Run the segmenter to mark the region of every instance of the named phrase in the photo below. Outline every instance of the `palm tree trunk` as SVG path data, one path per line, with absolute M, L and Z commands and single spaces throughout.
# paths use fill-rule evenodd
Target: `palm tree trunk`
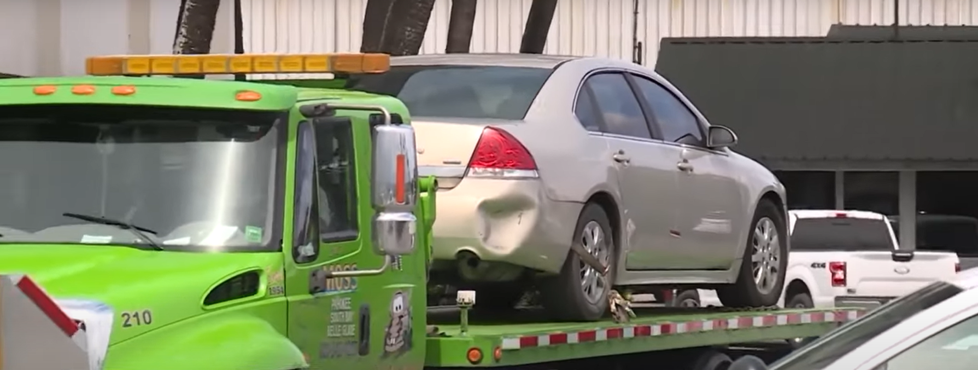
M 388 28 L 395 26 L 389 22 L 393 0 L 368 0 L 363 20 L 362 31 L 362 39 L 360 51 L 363 53 L 378 53 L 383 52 L 383 42 L 384 36 Z
M 445 53 L 466 53 L 470 52 L 470 48 L 473 29 L 477 6 L 477 0 L 453 0 L 451 10 L 446 49 Z
M 557 0 L 533 0 L 524 31 L 520 49 L 520 53 L 542 54 L 545 47 L 549 31 L 555 12 L 557 4 Z
M 392 18 L 397 27 L 393 29 L 388 28 L 384 38 L 384 48 L 391 56 L 410 55 L 418 55 L 421 48 L 434 4 L 434 0 L 394 0 L 391 9 Z
M 220 0 L 182 0 L 177 21 L 176 33 L 174 38 L 173 49 L 173 54 L 208 54 L 210 51 Z
M 244 54 L 245 50 L 243 36 L 243 15 L 242 11 L 241 0 L 234 0 L 233 4 L 234 18 L 234 54 Z M 248 80 L 245 74 L 235 74 L 234 76 L 235 80 L 242 81 Z

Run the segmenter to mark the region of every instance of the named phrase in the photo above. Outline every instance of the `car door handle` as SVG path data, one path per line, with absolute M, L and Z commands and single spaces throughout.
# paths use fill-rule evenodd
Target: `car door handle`
M 689 173 L 693 172 L 694 168 L 688 161 L 685 160 L 677 163 L 677 168 L 681 171 Z
M 624 151 L 620 150 L 617 153 L 613 154 L 612 159 L 619 163 L 626 164 L 630 163 L 630 157 L 626 155 Z

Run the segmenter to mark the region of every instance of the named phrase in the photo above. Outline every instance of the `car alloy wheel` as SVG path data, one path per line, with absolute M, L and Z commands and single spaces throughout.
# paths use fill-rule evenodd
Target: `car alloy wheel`
M 758 291 L 762 294 L 768 294 L 777 286 L 780 272 L 780 260 L 781 248 L 779 235 L 774 223 L 770 218 L 764 217 L 757 222 L 753 235 L 751 244 L 753 249 L 751 259 L 751 263 L 754 281 Z
M 592 220 L 585 225 L 580 236 L 583 247 L 593 256 L 604 265 L 608 265 L 610 258 L 610 245 L 611 241 L 599 223 Z M 608 288 L 606 279 L 602 279 L 599 272 L 582 261 L 579 263 L 581 279 L 581 288 L 586 299 L 593 304 L 604 298 L 607 292 Z

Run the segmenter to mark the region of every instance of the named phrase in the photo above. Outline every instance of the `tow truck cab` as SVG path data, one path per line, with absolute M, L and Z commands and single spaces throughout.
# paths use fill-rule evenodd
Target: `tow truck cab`
M 222 369 L 378 368 L 389 365 L 420 369 L 425 359 L 425 285 L 434 208 L 433 180 L 417 178 L 415 138 L 407 108 L 396 98 L 334 88 L 306 88 L 272 83 L 153 77 L 209 74 L 262 73 L 331 73 L 338 79 L 349 73 L 383 73 L 389 66 L 389 56 L 377 54 L 300 55 L 115 56 L 89 58 L 86 77 L 0 79 L 0 274 L 27 274 L 84 327 L 87 349 L 106 370 L 155 368 Z M 87 302 L 107 310 L 107 319 L 84 322 L 87 311 L 67 309 L 69 302 Z

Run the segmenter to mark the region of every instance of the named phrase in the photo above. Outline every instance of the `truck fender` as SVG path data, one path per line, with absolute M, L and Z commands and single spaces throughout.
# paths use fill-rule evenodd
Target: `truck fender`
M 104 370 L 125 369 L 143 369 L 158 368 L 164 364 L 166 368 L 179 369 L 224 370 L 284 370 L 303 369 L 309 367 L 300 349 L 268 323 L 255 317 L 241 314 L 206 315 L 153 331 L 110 346 Z
M 778 306 L 782 307 L 786 304 L 788 287 L 792 281 L 799 280 L 805 284 L 809 290 L 813 299 L 817 297 L 819 293 L 817 284 L 814 283 L 815 281 L 814 277 L 810 269 L 810 261 L 793 259 L 789 256 L 789 265 L 785 277 L 785 282 L 783 290 Z

